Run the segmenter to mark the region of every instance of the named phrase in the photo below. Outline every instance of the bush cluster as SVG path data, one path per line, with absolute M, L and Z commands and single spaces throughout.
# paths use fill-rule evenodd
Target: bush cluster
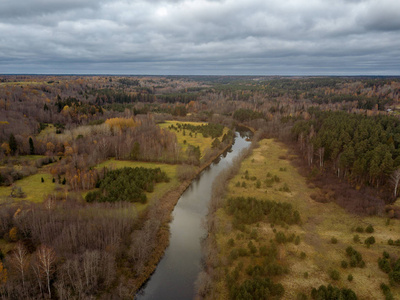
M 389 279 L 392 284 L 400 284 L 400 257 L 396 260 L 390 258 L 390 256 L 387 252 L 383 252 L 383 253 L 382 257 L 378 259 L 378 264 L 380 269 L 389 275 Z
M 347 255 L 350 259 L 350 267 L 358 267 L 362 268 L 365 267 L 365 262 L 363 261 L 361 253 L 357 251 L 350 246 L 346 248 L 346 253 Z
M 260 200 L 253 197 L 232 197 L 227 199 L 227 204 L 225 208 L 228 214 L 234 216 L 233 224 L 237 227 L 242 224 L 250 224 L 261 221 L 265 217 L 267 216 L 269 221 L 273 224 L 299 224 L 301 221 L 299 212 L 293 209 L 292 205 L 288 203 L 279 203 L 275 201 L 265 200 Z
M 357 298 L 355 292 L 350 289 L 348 289 L 344 288 L 340 289 L 331 285 L 325 286 L 326 285 L 321 285 L 318 289 L 314 288 L 312 289 L 311 294 L 312 299 L 319 300 L 319 299 L 344 300 L 356 300 Z

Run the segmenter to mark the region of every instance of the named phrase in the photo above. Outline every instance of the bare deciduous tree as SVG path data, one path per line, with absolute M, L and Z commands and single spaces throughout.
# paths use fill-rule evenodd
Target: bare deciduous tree
M 394 189 L 394 196 L 396 199 L 397 195 L 397 191 L 400 180 L 400 169 L 396 169 L 392 174 L 390 178 L 392 185 L 393 183 Z
M 37 250 L 36 255 L 36 271 L 38 271 L 37 275 L 41 276 L 37 279 L 45 278 L 48 291 L 49 297 L 50 298 L 51 298 L 51 294 L 50 281 L 51 276 L 55 270 L 54 269 L 55 265 L 56 255 L 53 249 L 45 245 L 40 245 Z
M 25 274 L 28 267 L 29 266 L 28 253 L 25 247 L 21 241 L 19 241 L 16 245 L 13 252 L 12 253 L 10 258 L 11 264 L 16 271 L 20 274 L 22 282 L 23 289 L 25 289 Z

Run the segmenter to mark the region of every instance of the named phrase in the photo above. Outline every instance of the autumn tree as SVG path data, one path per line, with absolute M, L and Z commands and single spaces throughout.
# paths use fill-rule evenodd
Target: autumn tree
M 0 262 L 0 286 L 7 282 L 7 271 L 4 267 L 1 261 Z

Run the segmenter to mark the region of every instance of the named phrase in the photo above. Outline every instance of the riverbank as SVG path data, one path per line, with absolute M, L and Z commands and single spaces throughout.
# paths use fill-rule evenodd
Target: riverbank
M 202 164 L 190 178 L 184 181 L 174 190 L 168 192 L 154 205 L 159 205 L 159 209 L 163 211 L 163 216 L 159 230 L 157 234 L 157 240 L 158 242 L 156 246 L 153 250 L 149 260 L 148 260 L 144 269 L 138 277 L 133 280 L 133 284 L 135 287 L 134 295 L 142 287 L 151 276 L 156 269 L 158 264 L 164 255 L 166 249 L 169 245 L 170 237 L 170 229 L 171 215 L 182 194 L 183 194 L 197 176 L 213 163 L 217 158 L 228 150 L 233 145 L 234 139 L 224 147 L 221 149 L 213 156 L 208 160 Z
M 353 290 L 360 299 L 383 299 L 381 284 L 389 285 L 394 299 L 398 299 L 400 291 L 398 284 L 390 285 L 389 276 L 379 268 L 378 260 L 384 251 L 394 260 L 398 258 L 397 246 L 388 244 L 389 239 L 397 239 L 399 232 L 399 221 L 376 216 L 363 217 L 349 213 L 333 202 L 320 203 L 313 200 L 313 195 L 319 192 L 319 189 L 309 184 L 306 179 L 300 175 L 286 146 L 274 140 L 267 139 L 260 141 L 260 147 L 254 149 L 253 153 L 243 161 L 241 167 L 236 176 L 229 181 L 228 191 L 224 199 L 241 196 L 246 197 L 253 197 L 261 201 L 274 201 L 281 204 L 289 204 L 298 211 L 301 219 L 301 224 L 286 224 L 272 223 L 268 216 L 259 221 L 243 224 L 233 223 L 235 216 L 230 215 L 226 204 L 215 212 L 210 233 L 209 247 L 206 258 L 209 273 L 202 276 L 202 289 L 199 296 L 206 299 L 231 299 L 233 293 L 244 290 L 255 277 L 263 276 L 275 284 L 280 284 L 285 289 L 281 299 L 292 299 L 310 297 L 311 289 L 330 284 L 334 286 Z M 345 250 L 351 246 L 363 260 L 363 265 L 355 265 Z M 375 244 L 367 244 L 367 238 L 374 237 Z M 264 256 L 269 253 L 267 264 Z M 233 291 L 231 286 L 241 288 Z

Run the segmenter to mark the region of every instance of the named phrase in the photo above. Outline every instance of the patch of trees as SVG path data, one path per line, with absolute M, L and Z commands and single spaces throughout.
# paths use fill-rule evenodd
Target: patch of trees
M 298 141 L 301 150 L 307 158 L 309 165 L 315 163 L 322 168 L 328 163 L 330 168 L 336 173 L 338 177 L 345 178 L 358 185 L 365 183 L 377 187 L 389 183 L 391 174 L 400 166 L 400 122 L 397 118 L 386 116 L 369 117 L 362 115 L 349 114 L 344 112 L 324 112 L 315 110 L 311 112 L 315 117 L 311 120 L 297 122 L 292 131 L 294 139 Z
M 131 168 L 125 167 L 125 168 L 109 171 L 107 171 L 105 176 L 98 184 L 100 190 L 89 192 L 86 196 L 86 202 L 114 202 L 121 201 L 145 203 L 147 199 L 145 192 L 154 192 L 154 184 L 162 182 L 168 182 L 169 180 L 165 172 L 162 172 L 160 168 L 150 169 L 141 167 Z
M 115 103 L 119 103 L 123 104 L 123 103 L 146 102 L 153 102 L 155 96 L 151 95 L 152 91 L 151 89 L 146 89 L 144 88 L 139 91 L 132 93 L 128 93 L 124 91 L 112 89 L 106 89 L 92 90 L 88 93 L 91 95 L 95 95 L 95 102 L 97 105 L 101 105 Z
M 244 300 L 269 299 L 273 298 L 274 299 L 281 299 L 284 293 L 284 289 L 282 285 L 278 283 L 278 284 L 273 283 L 269 278 L 255 278 L 253 279 L 247 280 L 238 286 L 234 285 L 230 285 L 231 289 L 230 293 L 231 295 L 231 299 L 240 300 Z
M 197 93 L 174 93 L 176 94 L 157 95 L 157 99 L 163 102 L 170 103 L 182 103 L 187 104 L 192 101 L 197 101 L 199 97 L 199 94 Z
M 293 209 L 292 205 L 289 203 L 280 203 L 275 201 L 265 200 L 260 200 L 253 197 L 231 197 L 227 199 L 225 208 L 226 212 L 234 217 L 233 222 L 234 226 L 239 227 L 243 226 L 243 224 L 250 224 L 261 221 L 266 217 L 271 224 L 286 224 L 290 225 L 295 224 L 300 224 L 301 221 L 299 212 Z
M 390 257 L 389 253 L 385 252 L 384 251 L 382 257 L 378 259 L 378 265 L 380 269 L 384 272 L 388 274 L 390 283 L 393 285 L 400 285 L 400 258 L 396 259 L 392 257 Z
M 182 130 L 187 131 L 194 134 L 200 133 L 206 138 L 210 136 L 210 137 L 214 139 L 222 136 L 224 128 L 224 126 L 220 124 L 210 123 L 199 125 L 195 125 L 187 123 L 177 123 L 177 125 L 171 125 L 170 124 L 169 129 L 178 131 Z M 221 141 L 225 142 L 229 137 L 229 134 L 222 138 L 224 139 Z
M 241 122 L 249 121 L 251 120 L 260 119 L 264 118 L 264 114 L 261 112 L 254 111 L 250 109 L 237 109 L 233 114 L 233 118 L 238 121 Z
M 118 82 L 122 84 L 122 85 L 131 86 L 140 86 L 140 84 L 139 80 L 135 79 L 123 78 L 119 79 L 118 78 Z
M 354 300 L 358 299 L 354 291 L 353 290 L 344 288 L 340 289 L 329 284 L 328 286 L 322 285 L 317 289 L 313 288 L 311 292 L 311 298 L 315 300 L 323 299 L 342 300 Z
M 360 252 L 356 251 L 355 249 L 350 246 L 346 248 L 346 254 L 348 258 L 349 256 L 350 261 L 349 265 L 351 266 L 349 267 L 358 267 L 362 268 L 365 267 L 365 263 Z
M 10 205 L 2 205 L 0 212 L 1 219 L 0 234 L 7 234 L 14 244 L 13 249 L 5 255 L 4 265 L 8 272 L 8 276 L 0 290 L 0 296 L 8 299 L 43 298 L 70 298 L 74 297 L 88 298 L 108 293 L 118 285 L 120 289 L 112 294 L 123 293 L 127 283 L 117 273 L 117 269 L 123 268 L 127 258 L 122 253 L 134 248 L 133 244 L 143 245 L 143 241 L 131 239 L 131 234 L 135 227 L 139 231 L 135 209 L 131 204 L 122 202 L 112 204 L 108 203 L 85 205 L 80 204 L 70 198 L 66 201 L 57 201 L 51 198 L 43 204 L 31 204 L 25 207 L 16 208 Z M 135 265 L 130 261 L 129 266 Z
M 14 183 L 14 182 L 23 178 L 37 173 L 37 168 L 33 166 L 24 166 L 21 168 L 17 169 L 12 166 L 10 167 L 2 168 L 0 171 L 0 185 L 3 186 L 9 186 Z

